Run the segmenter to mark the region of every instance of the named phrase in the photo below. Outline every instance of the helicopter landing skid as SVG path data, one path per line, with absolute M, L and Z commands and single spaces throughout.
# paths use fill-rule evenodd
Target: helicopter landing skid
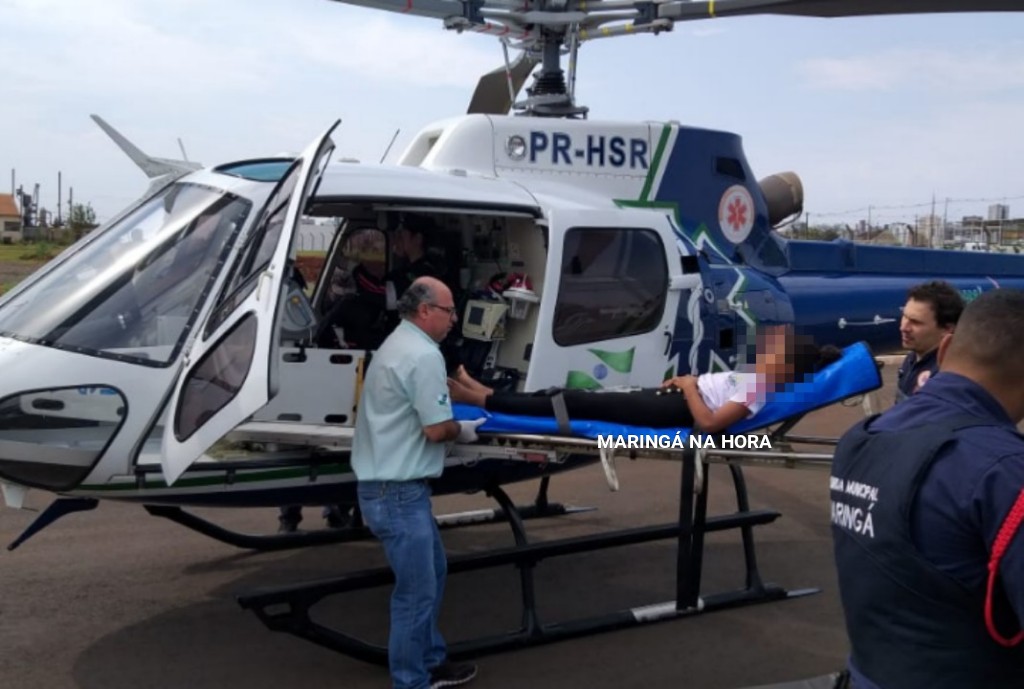
M 752 527 L 774 522 L 781 514 L 768 510 L 750 510 L 742 467 L 729 465 L 737 502 L 736 513 L 707 517 L 708 467 L 698 474 L 696 451 L 683 451 L 678 522 L 538 543 L 528 543 L 521 517 L 506 493 L 496 486 L 488 491 L 507 515 L 516 545 L 512 547 L 451 557 L 448 562 L 449 575 L 511 564 L 519 570 L 523 625 L 517 631 L 453 643 L 449 648 L 451 658 L 465 658 L 540 644 L 716 610 L 818 593 L 819 589 L 788 590 L 762 582 L 756 558 Z M 613 612 L 589 618 L 554 624 L 542 624 L 537 610 L 533 569 L 542 559 L 672 538 L 677 539 L 676 600 Z M 357 571 L 333 579 L 262 590 L 237 597 L 242 608 L 252 610 L 269 629 L 288 633 L 367 662 L 387 664 L 387 648 L 369 643 L 311 619 L 310 609 L 327 596 L 393 584 L 394 578 L 389 567 Z M 705 534 L 734 529 L 741 531 L 745 564 L 745 584 L 737 590 L 701 596 L 700 591 Z M 700 491 L 695 494 L 695 480 L 701 481 Z
M 201 534 L 235 547 L 264 552 L 357 541 L 371 538 L 372 534 L 362 523 L 357 510 L 352 524 L 337 528 L 264 535 L 247 534 L 225 528 L 176 506 L 146 504 L 145 508 L 149 514 L 167 519 Z M 511 507 L 523 519 L 547 518 L 592 511 L 597 508 L 569 506 L 547 502 L 547 488 L 549 477 L 544 477 L 534 504 Z M 481 524 L 488 524 L 506 520 L 505 509 L 483 509 L 436 516 L 439 528 L 448 529 Z

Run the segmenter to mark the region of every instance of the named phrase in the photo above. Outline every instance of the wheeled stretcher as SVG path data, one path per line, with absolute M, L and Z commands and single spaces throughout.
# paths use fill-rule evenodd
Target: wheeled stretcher
M 866 412 L 874 411 L 869 394 L 882 386 L 878 367 L 868 347 L 859 343 L 844 349 L 843 357 L 805 381 L 793 384 L 772 396 L 758 414 L 735 425 L 727 433 L 712 437 L 691 437 L 692 429 L 635 427 L 603 421 L 558 418 L 528 417 L 489 412 L 477 407 L 459 404 L 452 406 L 457 420 L 487 419 L 478 429 L 482 439 L 480 443 L 454 448 L 453 453 L 464 461 L 475 457 L 482 458 L 496 447 L 554 454 L 589 452 L 599 455 L 611 490 L 619 489 L 614 463 L 617 456 L 627 455 L 631 458 L 679 459 L 681 448 L 697 449 L 705 461 L 730 461 L 734 463 L 777 464 L 787 466 L 828 465 L 832 455 L 818 452 L 797 452 L 792 449 L 793 444 L 829 445 L 829 439 L 792 436 L 789 432 L 804 415 L 816 409 L 863 396 Z M 777 429 L 767 434 L 767 441 L 753 442 L 749 435 L 775 425 Z
M 832 453 L 795 450 L 793 444 L 832 445 L 835 439 L 792 436 L 790 431 L 807 412 L 869 394 L 881 387 L 879 368 L 866 345 L 858 344 L 845 349 L 843 357 L 807 381 L 776 394 L 755 417 L 729 430 L 733 435 L 765 430 L 771 449 L 740 449 L 706 438 L 690 444 L 688 429 L 650 429 L 573 419 L 511 417 L 457 404 L 455 411 L 457 419 L 487 418 L 477 443 L 455 446 L 448 461 L 454 465 L 468 465 L 494 457 L 541 463 L 565 461 L 581 456 L 600 457 L 613 490 L 618 484 L 613 462 L 618 455 L 681 461 L 678 519 L 670 523 L 539 543 L 530 543 L 519 512 L 499 485 L 487 492 L 498 501 L 514 535 L 516 546 L 450 557 L 449 574 L 512 564 L 519 570 L 523 626 L 514 632 L 452 644 L 451 657 L 465 657 L 731 607 L 812 594 L 818 589 L 789 590 L 763 582 L 757 563 L 753 527 L 773 523 L 781 514 L 772 510 L 751 510 L 741 465 L 752 462 L 783 466 L 828 465 Z M 542 624 L 535 597 L 534 567 L 543 559 L 665 539 L 676 539 L 676 600 L 554 624 Z M 394 578 L 387 567 L 347 574 L 333 579 L 254 592 L 238 599 L 243 608 L 252 609 L 267 626 L 370 662 L 386 663 L 386 649 L 357 639 L 312 617 L 309 610 L 327 596 L 390 584 Z M 744 585 L 733 590 L 708 594 L 701 590 L 705 534 L 735 529 L 740 531 L 745 564 Z M 710 462 L 726 462 L 736 497 L 736 512 L 711 516 L 706 513 Z M 648 439 L 634 448 L 607 447 L 604 439 L 612 435 Z M 674 443 L 677 436 L 686 442 L 682 450 Z

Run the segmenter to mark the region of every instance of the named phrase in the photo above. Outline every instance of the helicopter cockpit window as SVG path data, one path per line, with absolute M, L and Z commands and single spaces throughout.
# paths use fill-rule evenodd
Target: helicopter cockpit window
M 246 247 L 246 251 L 242 259 L 242 270 L 235 277 L 235 284 L 243 282 L 253 275 L 263 270 L 272 258 L 285 222 L 289 201 L 299 178 L 300 167 L 296 165 L 285 181 L 268 202 L 266 212 L 261 222 L 254 230 L 252 242 Z
M 649 230 L 589 229 L 572 229 L 566 233 L 561 274 L 554 318 L 553 339 L 562 347 L 639 334 L 651 331 L 660 322 L 664 308 L 668 282 L 668 273 L 663 244 L 657 233 Z
M 174 432 L 178 442 L 184 442 L 236 396 L 244 383 L 252 363 L 257 335 L 257 318 L 251 314 L 247 314 L 187 373 L 174 418 Z
M 208 337 L 256 286 L 255 277 L 266 268 L 275 251 L 285 222 L 290 199 L 296 187 L 302 168 L 302 162 L 300 158 L 294 162 L 288 173 L 266 203 L 262 212 L 237 259 L 228 282 L 222 294 L 228 296 L 222 297 L 208 323 L 203 337 Z
M 238 232 L 251 210 L 250 202 L 218 190 L 181 183 L 168 188 L 104 231 L 101 235 L 42 278 L 33 289 L 0 308 L 0 332 L 36 343 L 96 355 L 116 357 L 150 365 L 167 365 L 176 357 Z

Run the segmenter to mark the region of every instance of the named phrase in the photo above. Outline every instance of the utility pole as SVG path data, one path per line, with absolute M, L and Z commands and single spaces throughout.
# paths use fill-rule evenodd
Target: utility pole
M 935 202 L 935 195 L 933 191 L 931 206 L 931 211 L 929 221 L 929 248 L 934 248 Z
M 942 230 L 942 239 L 944 243 L 947 238 L 948 228 L 948 208 L 949 198 L 945 198 Z

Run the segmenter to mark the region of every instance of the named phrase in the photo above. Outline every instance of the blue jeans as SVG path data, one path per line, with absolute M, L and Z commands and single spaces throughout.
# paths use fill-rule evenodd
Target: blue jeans
M 371 531 L 381 542 L 396 580 L 391 599 L 388 659 L 394 689 L 424 689 L 430 686 L 430 670 L 446 660 L 446 646 L 438 628 L 438 619 L 447 573 L 447 560 L 430 504 L 431 489 L 425 480 L 399 482 L 361 481 L 358 485 L 358 498 L 364 521 Z

